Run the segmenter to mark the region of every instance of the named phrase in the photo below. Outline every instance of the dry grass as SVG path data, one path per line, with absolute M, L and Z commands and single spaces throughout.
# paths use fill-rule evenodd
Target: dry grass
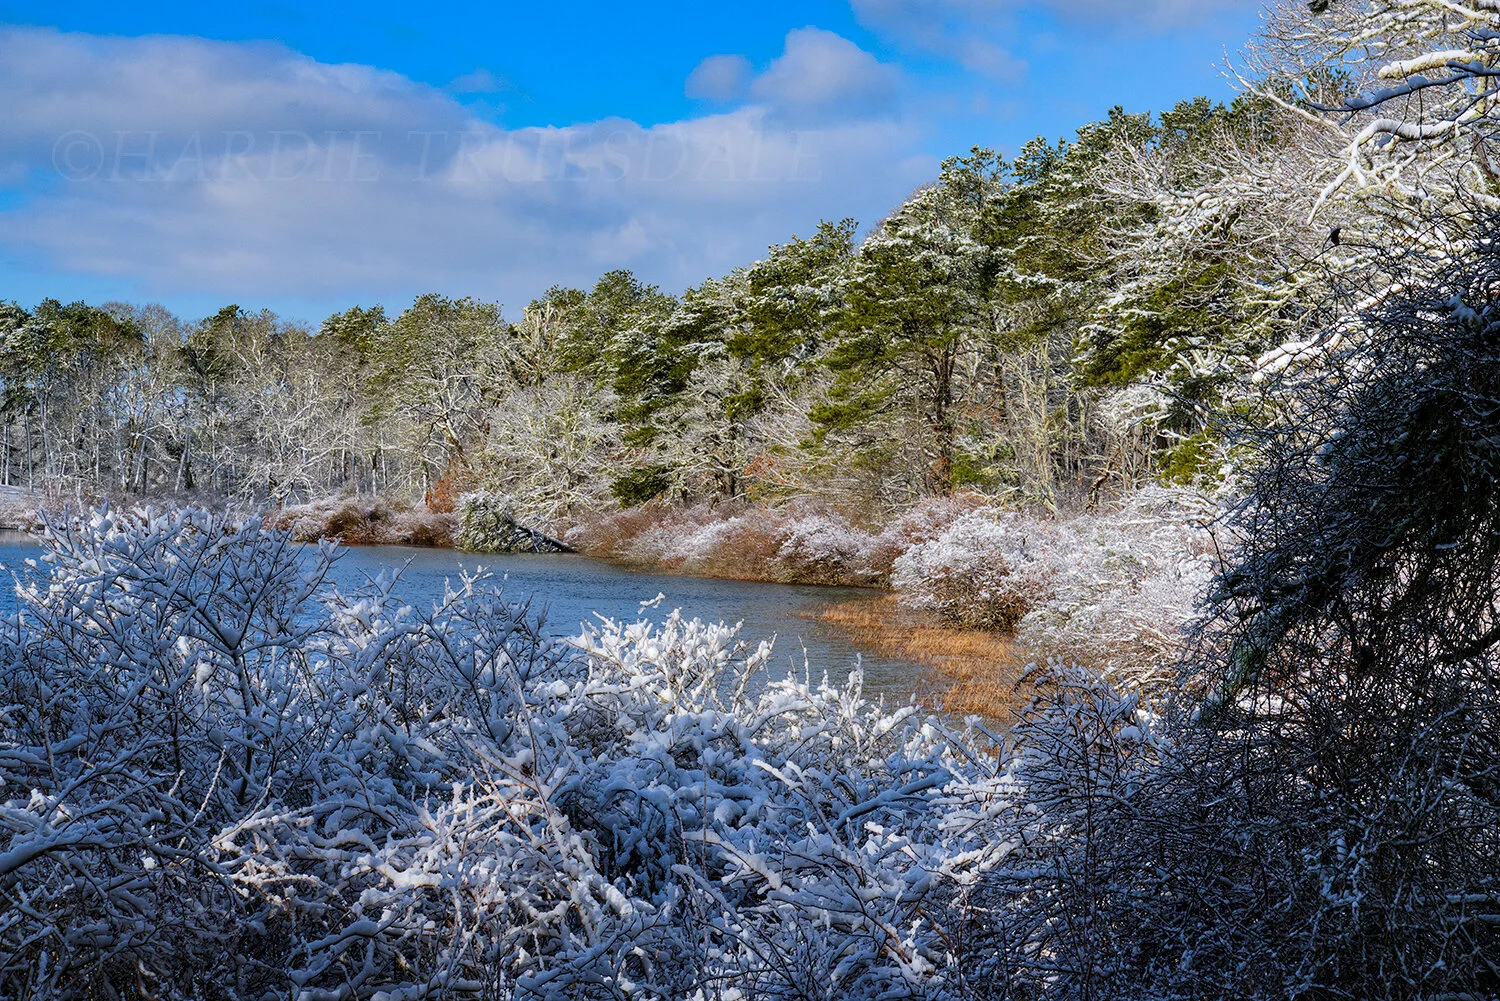
M 923 664 L 933 671 L 921 693 L 923 700 L 958 716 L 976 714 L 1004 723 L 1031 697 L 1021 681 L 1029 661 L 1011 636 L 997 632 L 957 628 L 934 614 L 902 607 L 893 594 L 877 601 L 863 600 L 836 604 L 810 614 L 847 632 L 859 646 L 871 652 Z

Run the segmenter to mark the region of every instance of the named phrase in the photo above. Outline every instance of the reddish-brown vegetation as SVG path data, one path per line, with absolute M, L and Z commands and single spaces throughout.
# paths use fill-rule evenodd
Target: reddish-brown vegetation
M 473 472 L 463 465 L 452 465 L 424 493 L 423 504 L 428 511 L 440 514 L 450 514 L 456 512 L 462 495 L 475 489 L 475 478 Z
M 921 664 L 933 669 L 923 699 L 959 716 L 976 714 L 1001 722 L 1009 721 L 1016 710 L 1025 706 L 1033 694 L 1023 680 L 1029 660 L 1011 636 L 993 631 L 957 628 L 930 612 L 903 607 L 894 595 L 880 599 L 838 603 L 816 613 L 818 618 L 846 632 L 857 645 L 868 651 Z
M 346 496 L 326 499 L 283 509 L 266 519 L 273 527 L 290 530 L 299 542 L 333 537 L 348 545 L 402 545 L 452 548 L 458 518 L 450 512 L 437 512 L 424 508 L 404 508 L 379 499 Z
M 651 504 L 602 515 L 573 526 L 564 537 L 571 546 L 586 554 L 640 566 L 705 576 L 786 583 L 873 587 L 888 587 L 892 564 L 913 545 L 933 539 L 957 518 L 984 505 L 982 496 L 966 494 L 924 501 L 882 527 L 866 528 L 835 510 L 801 502 L 777 507 L 730 504 L 685 507 Z

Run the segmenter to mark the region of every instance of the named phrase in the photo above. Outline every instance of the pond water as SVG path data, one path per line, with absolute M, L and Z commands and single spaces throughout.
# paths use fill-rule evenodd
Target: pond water
M 643 618 L 659 620 L 678 607 L 685 617 L 744 624 L 740 635 L 752 644 L 764 639 L 774 639 L 773 674 L 793 666 L 800 672 L 805 658 L 816 676 L 826 670 L 833 679 L 842 679 L 858 662 L 863 664 L 867 689 L 903 699 L 921 686 L 928 669 L 909 662 L 860 653 L 852 637 L 813 615 L 830 604 L 879 600 L 879 593 L 850 588 L 819 587 L 722 580 L 637 572 L 610 563 L 576 555 L 497 554 L 481 555 L 414 547 L 374 546 L 344 548 L 331 576 L 334 584 L 348 589 L 386 570 L 401 569 L 397 592 L 414 606 L 427 607 L 441 595 L 445 579 L 457 581 L 460 571 L 484 569 L 503 582 L 508 598 L 531 601 L 533 612 L 544 612 L 548 627 L 557 636 L 575 636 L 597 615 L 631 622 Z M 41 554 L 40 546 L 23 533 L 0 532 L 0 569 L 19 574 L 30 572 L 23 561 Z M 17 607 L 16 595 L 0 575 L 0 614 L 11 614 Z M 641 605 L 661 594 L 666 596 L 659 606 L 642 610 Z

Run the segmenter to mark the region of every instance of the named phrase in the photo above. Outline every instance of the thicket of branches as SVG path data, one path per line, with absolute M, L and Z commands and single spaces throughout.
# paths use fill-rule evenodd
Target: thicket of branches
M 298 551 L 284 534 L 191 511 L 168 514 L 102 512 L 47 529 L 47 573 L 23 591 L 23 612 L 7 628 L 0 733 L 0 993 L 24 997 L 378 998 L 465 997 L 1004 997 L 1056 957 L 1048 921 L 1017 925 L 974 896 L 987 880 L 1018 881 L 1061 847 L 1047 827 L 1075 809 L 1048 778 L 1078 726 L 1119 747 L 1150 746 L 1149 720 L 1135 699 L 1096 682 L 1067 682 L 1091 708 L 1085 722 L 1075 700 L 1039 707 L 999 759 L 994 738 L 907 707 L 885 707 L 862 698 L 859 678 L 767 677 L 770 648 L 741 649 L 732 629 L 669 617 L 663 625 L 606 623 L 568 646 L 549 639 L 530 615 L 484 582 L 466 581 L 427 613 L 400 604 L 385 579 L 347 596 L 322 586 L 333 549 Z

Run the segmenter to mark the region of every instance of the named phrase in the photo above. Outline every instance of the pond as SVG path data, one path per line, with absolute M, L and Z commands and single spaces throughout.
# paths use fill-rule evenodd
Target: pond
M 333 568 L 332 583 L 348 589 L 384 571 L 400 569 L 399 594 L 414 606 L 428 607 L 441 595 L 445 579 L 457 582 L 461 570 L 484 570 L 503 582 L 508 598 L 530 601 L 534 612 L 544 612 L 548 627 L 557 636 L 575 636 L 598 616 L 630 621 L 645 618 L 660 620 L 677 607 L 685 617 L 744 624 L 740 635 L 752 645 L 761 640 L 774 640 L 773 674 L 794 666 L 800 673 L 805 658 L 816 676 L 825 671 L 839 681 L 858 663 L 863 663 L 867 690 L 903 700 L 922 686 L 929 670 L 911 662 L 860 653 L 852 636 L 814 616 L 829 604 L 879 600 L 880 593 L 851 588 L 803 586 L 712 579 L 638 572 L 614 564 L 577 555 L 496 554 L 482 555 L 435 549 L 394 546 L 346 547 Z M 43 550 L 23 533 L 0 532 L 0 568 L 15 573 L 26 573 L 25 559 L 39 556 Z M 8 615 L 18 607 L 13 588 L 0 585 L 0 614 Z M 660 595 L 666 595 L 658 607 L 642 610 L 642 604 Z

